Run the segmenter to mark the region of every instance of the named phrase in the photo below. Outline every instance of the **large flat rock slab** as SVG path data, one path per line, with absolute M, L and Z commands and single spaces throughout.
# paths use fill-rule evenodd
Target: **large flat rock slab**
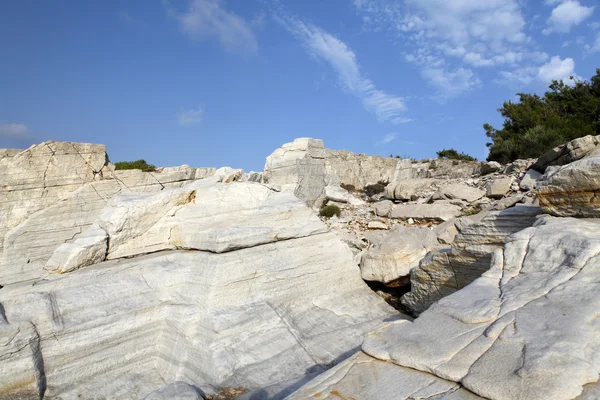
M 141 398 L 171 383 L 181 381 L 198 387 L 205 393 L 217 392 L 220 387 L 240 387 L 255 390 L 326 370 L 358 349 L 366 333 L 385 321 L 402 317 L 366 286 L 349 250 L 303 202 L 290 193 L 279 193 L 257 183 L 220 183 L 211 178 L 179 188 L 114 197 L 82 236 L 58 251 L 56 257 L 70 262 L 68 269 L 49 269 L 41 281 L 8 285 L 0 290 L 0 397 L 97 398 Z M 103 240 L 100 230 L 107 234 L 105 261 L 97 263 L 98 252 L 90 251 L 90 241 Z M 75 265 L 87 255 L 94 258 L 94 265 Z
M 457 383 L 481 397 L 496 400 L 574 399 L 583 394 L 591 396 L 600 374 L 600 358 L 597 350 L 600 345 L 600 325 L 595 322 L 600 301 L 597 282 L 600 269 L 600 226 L 597 222 L 549 217 L 538 219 L 535 225 L 510 236 L 503 248 L 495 251 L 490 270 L 465 288 L 439 301 L 413 322 L 397 321 L 382 327 L 368 336 L 362 347 L 363 351 L 377 359 L 392 362 L 400 367 L 422 371 Z

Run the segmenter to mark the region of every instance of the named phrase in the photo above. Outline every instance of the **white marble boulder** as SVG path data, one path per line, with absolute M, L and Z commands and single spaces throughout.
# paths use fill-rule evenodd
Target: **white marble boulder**
M 499 211 L 485 213 L 483 218 L 461 228 L 459 233 L 453 241 L 450 249 L 446 248 L 429 253 L 418 266 L 411 270 L 411 291 L 402 297 L 401 301 L 403 305 L 417 315 L 424 311 L 432 304 L 440 299 L 465 287 L 476 279 L 489 269 L 489 265 L 493 252 L 504 245 L 505 239 L 511 234 L 531 226 L 541 211 L 538 207 L 518 206 Z
M 558 146 L 539 157 L 535 163 L 530 167 L 540 172 L 544 173 L 548 167 L 566 165 L 583 158 L 598 150 L 600 146 L 600 135 L 596 136 L 590 135 L 578 138 L 564 144 Z
M 362 278 L 367 281 L 376 281 L 384 283 L 388 283 L 405 276 L 409 275 L 411 269 L 417 266 L 423 257 L 430 251 L 440 246 L 435 232 L 427 228 L 413 227 L 405 227 L 399 224 L 395 228 L 385 235 L 383 239 L 363 254 L 360 265 Z
M 0 196 L 9 199 L 0 205 L 6 218 L 0 219 L 0 231 L 5 232 L 0 250 L 0 285 L 41 279 L 45 274 L 44 267 L 56 248 L 61 244 L 73 242 L 92 224 L 113 196 L 122 193 L 155 192 L 184 185 L 195 180 L 213 176 L 215 168 L 191 168 L 186 165 L 178 167 L 160 168 L 153 172 L 143 172 L 139 170 L 112 171 L 112 165 L 104 166 L 100 173 L 93 174 L 95 163 L 107 162 L 104 146 L 52 142 L 47 144 L 35 146 L 16 155 L 8 167 L 22 169 L 36 177 L 30 187 L 26 186 L 27 179 L 7 192 L 0 191 Z M 40 178 L 41 173 L 34 168 L 42 159 L 49 162 L 46 180 Z M 80 151 L 90 146 L 88 157 L 95 161 L 89 161 L 92 166 L 85 164 Z M 32 159 L 33 170 L 29 171 L 23 166 L 21 158 Z M 40 199 L 40 187 L 51 182 L 53 186 L 47 188 L 48 194 Z M 0 184 L 18 178 L 0 174 Z M 53 156 L 49 149 L 61 149 L 62 153 Z M 78 159 L 83 164 L 76 168 L 74 164 Z M 4 161 L 0 159 L 0 171 Z M 24 171 L 14 176 L 23 176 Z M 90 181 L 85 181 L 86 173 Z M 99 158 L 99 151 L 104 158 Z M 78 172 L 83 176 L 77 177 Z
M 600 297 L 598 290 L 598 275 L 600 268 L 600 223 L 582 220 L 544 216 L 531 227 L 509 236 L 504 247 L 496 250 L 488 271 L 465 288 L 441 300 L 412 322 L 404 320 L 388 323 L 368 335 L 358 354 L 300 388 L 290 399 L 316 398 L 439 399 L 541 400 L 598 399 L 600 368 L 600 325 L 597 320 Z
M 552 167 L 548 169 L 545 175 L 541 177 L 538 183 L 538 197 L 540 205 L 545 212 L 558 216 L 565 216 L 595 218 L 600 217 L 600 154 L 596 154 L 560 167 Z
M 33 283 L 16 283 L 0 288 L 0 398 L 139 398 L 160 396 L 159 390 L 172 382 L 184 382 L 210 394 L 222 387 L 241 387 L 251 391 L 325 370 L 360 347 L 364 334 L 383 322 L 401 316 L 366 286 L 349 250 L 293 193 L 278 193 L 258 183 L 218 183 L 215 177 L 178 188 L 147 194 L 118 195 L 111 200 L 87 233 L 66 248 L 61 246 L 49 260 L 57 260 L 44 278 Z M 82 243 L 100 229 L 108 236 L 105 261 L 97 263 L 98 254 Z M 89 265 L 88 254 L 95 264 Z

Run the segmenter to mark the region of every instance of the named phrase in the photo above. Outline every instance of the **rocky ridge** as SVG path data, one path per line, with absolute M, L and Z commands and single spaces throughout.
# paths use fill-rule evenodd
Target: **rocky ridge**
M 509 165 L 438 160 L 416 161 L 360 155 L 325 149 L 321 140 L 304 138 L 285 145 L 268 157 L 262 174 L 228 168 L 196 169 L 185 166 L 151 172 L 114 171 L 102 146 L 49 142 L 52 155 L 43 144 L 21 152 L 0 151 L 0 166 L 11 172 L 24 170 L 5 185 L 2 226 L 5 231 L 0 271 L 0 374 L 0 398 L 134 398 L 277 399 L 286 398 L 477 399 L 593 399 L 600 393 L 595 318 L 600 206 L 595 200 L 600 189 L 597 138 L 585 137 L 558 147 L 537 160 L 518 160 Z M 341 217 L 318 217 L 323 204 L 336 205 L 342 209 Z M 60 183 L 38 204 L 39 189 L 53 180 Z M 46 159 L 51 179 L 38 177 Z M 413 320 L 386 304 L 384 299 L 398 309 L 419 317 Z M 78 168 L 83 178 L 69 177 Z

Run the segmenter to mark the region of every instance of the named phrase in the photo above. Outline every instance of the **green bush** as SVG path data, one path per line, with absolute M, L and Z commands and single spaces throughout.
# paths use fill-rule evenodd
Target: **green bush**
M 438 158 L 454 160 L 467 161 L 477 161 L 477 159 L 463 152 L 459 153 L 454 149 L 452 148 L 450 149 L 444 149 L 440 151 L 437 152 Z
M 320 210 L 319 216 L 330 218 L 334 216 L 340 217 L 341 213 L 341 211 L 339 207 L 335 205 L 324 205 Z
M 379 181 L 375 184 L 370 184 L 365 186 L 364 188 L 364 192 L 366 195 L 370 197 L 381 193 L 385 191 L 385 189 L 388 184 L 388 182 L 383 181 Z
M 128 170 L 137 169 L 141 170 L 145 172 L 152 172 L 156 170 L 155 166 L 151 164 L 148 164 L 145 160 L 142 159 L 134 161 L 123 161 L 114 163 L 116 170 Z

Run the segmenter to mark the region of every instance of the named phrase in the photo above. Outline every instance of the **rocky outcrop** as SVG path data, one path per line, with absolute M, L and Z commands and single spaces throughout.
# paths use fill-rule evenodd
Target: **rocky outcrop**
M 13 150 L 6 150 L 0 161 L 0 215 L 2 219 L 0 225 L 0 246 L 7 232 L 22 222 L 30 215 L 55 203 L 85 184 L 103 179 L 104 174 L 109 173 L 111 169 L 104 145 L 99 145 L 52 141 L 39 144 L 17 153 Z
M 485 196 L 486 192 L 480 189 L 463 184 L 451 184 L 442 186 L 438 191 L 433 194 L 432 200 L 462 200 L 471 203 L 476 201 L 480 199 Z
M 535 225 L 510 236 L 503 247 L 496 250 L 489 270 L 467 287 L 441 300 L 415 320 L 390 322 L 368 335 L 362 347 L 362 352 L 305 385 L 289 398 L 363 398 L 396 399 L 430 398 L 453 399 L 532 400 L 594 398 L 598 394 L 600 367 L 596 353 L 600 327 L 595 322 L 598 303 L 597 274 L 600 263 L 600 231 L 598 222 L 543 217 Z
M 399 204 L 393 206 L 387 216 L 390 218 L 409 219 L 409 218 L 422 220 L 447 221 L 461 215 L 461 207 L 450 204 Z
M 539 157 L 537 161 L 531 167 L 539 172 L 544 173 L 549 166 L 560 166 L 568 164 L 581 159 L 597 150 L 600 145 L 600 136 L 593 136 L 589 135 L 587 136 L 575 139 L 565 144 L 558 146 Z
M 549 168 L 546 174 L 539 181 L 538 199 L 543 210 L 547 213 L 558 216 L 589 217 L 596 218 L 600 217 L 600 154 L 591 156 L 561 167 Z
M 293 193 L 279 193 L 257 183 L 219 183 L 216 177 L 153 193 L 119 194 L 111 199 L 90 228 L 68 245 L 61 246 L 49 258 L 45 279 L 34 284 L 11 284 L 0 290 L 0 377 L 0 397 L 97 398 L 142 398 L 168 383 L 180 381 L 198 386 L 204 393 L 214 393 L 221 387 L 241 387 L 252 390 L 324 370 L 341 360 L 361 344 L 364 333 L 397 314 L 365 285 L 348 249 Z M 106 243 L 107 253 L 89 250 L 99 243 Z M 103 240 L 100 230 L 106 232 L 107 242 Z
M 385 190 L 385 197 L 391 200 L 406 201 L 415 200 L 419 197 L 422 197 L 423 192 L 431 189 L 431 187 L 439 181 L 432 179 L 407 179 L 409 180 L 395 181 L 390 183 Z
M 358 154 L 343 150 L 335 150 L 325 149 L 326 159 L 326 167 L 329 175 L 337 177 L 341 183 L 353 186 L 359 190 L 370 184 L 374 184 L 378 182 L 389 182 L 399 180 L 422 178 L 426 178 L 428 173 L 428 165 L 424 164 L 413 164 L 412 160 L 387 157 L 371 156 L 363 154 Z
M 44 267 L 54 251 L 60 244 L 72 242 L 93 224 L 100 212 L 114 196 L 121 193 L 153 192 L 181 186 L 192 181 L 212 176 L 215 172 L 215 168 L 192 168 L 185 166 L 159 169 L 155 172 L 144 172 L 136 170 L 112 171 L 112 164 L 107 164 L 94 174 L 95 169 L 107 161 L 104 146 L 52 142 L 48 144 L 34 146 L 12 158 L 0 160 L 0 167 L 15 168 L 25 171 L 18 174 L 0 175 L 0 180 L 22 183 L 5 185 L 7 189 L 0 193 L 7 200 L 0 205 L 7 217 L 2 219 L 0 230 L 5 232 L 0 261 L 0 285 L 38 279 L 45 275 Z M 50 160 L 46 180 L 40 179 L 35 169 L 40 160 Z M 87 148 L 87 157 L 91 160 L 87 165 L 79 152 Z M 48 194 L 39 199 L 41 193 L 38 185 L 52 184 L 41 191 Z M 31 180 L 20 180 L 16 177 L 27 174 L 32 174 Z M 32 171 L 20 165 L 27 164 L 30 158 Z M 49 149 L 61 149 L 54 157 Z M 86 183 L 85 179 L 92 180 Z
M 463 224 L 450 249 L 444 249 L 428 254 L 423 260 L 419 266 L 411 270 L 411 291 L 402 298 L 403 305 L 415 314 L 421 313 L 438 300 L 465 287 L 476 279 L 489 269 L 491 257 L 494 251 L 504 245 L 506 239 L 509 235 L 531 226 L 541 211 L 538 207 L 519 206 L 500 211 L 485 213 L 470 219 L 461 219 Z
M 386 283 L 399 279 L 401 277 L 409 275 L 411 269 L 417 266 L 422 258 L 431 250 L 439 245 L 435 232 L 427 228 L 411 227 L 405 227 L 400 225 L 396 227 L 391 231 L 378 243 L 366 252 L 362 257 L 360 266 L 362 278 L 367 281 L 375 281 Z

